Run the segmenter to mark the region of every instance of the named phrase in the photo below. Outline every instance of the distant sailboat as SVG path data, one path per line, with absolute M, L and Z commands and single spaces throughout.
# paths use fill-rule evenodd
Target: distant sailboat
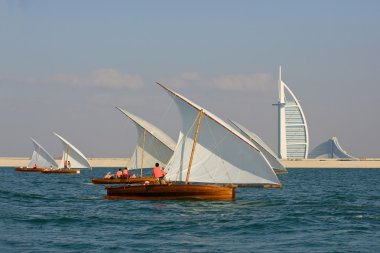
M 276 173 L 276 174 L 287 173 L 286 169 L 281 163 L 275 154 L 264 141 L 255 134 L 240 124 L 234 121 L 230 120 L 230 121 L 240 132 L 242 134 L 247 138 L 254 143 L 257 148 L 262 152 Z
M 63 153 L 60 165 L 58 166 L 59 170 L 47 170 L 42 172 L 45 173 L 80 173 L 80 169 L 90 168 L 91 170 L 91 164 L 90 166 L 89 162 L 85 156 L 74 146 L 62 137 L 56 133 L 53 133 L 61 140 L 63 147 Z
M 31 138 L 34 148 L 32 156 L 30 161 L 27 167 L 25 168 L 21 168 L 23 167 L 16 168 L 16 171 L 23 172 L 40 172 L 46 168 L 51 168 L 49 167 L 57 168 L 58 166 L 54 159 L 37 141 L 32 138 Z
M 117 109 L 134 122 L 138 133 L 138 138 L 135 150 L 131 158 L 131 169 L 136 169 L 140 168 L 142 173 L 142 168 L 152 168 L 156 162 L 165 167 L 169 160 L 173 154 L 176 144 L 167 134 L 152 124 L 123 109 L 116 107 Z
M 140 169 L 140 177 L 138 178 L 121 179 L 117 178 L 112 179 L 96 178 L 92 179 L 93 184 L 102 184 L 135 183 L 148 181 L 152 182 L 157 181 L 152 177 L 143 177 L 143 168 L 152 168 L 157 161 L 161 166 L 165 166 L 173 154 L 176 144 L 168 135 L 154 125 L 123 109 L 116 107 L 117 109 L 134 122 L 138 133 L 138 137 L 135 149 L 131 159 L 131 164 L 129 169 Z
M 170 90 L 161 84 L 157 83 L 171 96 L 178 106 L 182 119 L 182 129 L 173 155 L 166 168 L 167 178 L 173 182 L 171 185 L 153 185 L 139 186 L 129 185 L 114 187 L 107 187 L 107 198 L 148 199 L 154 198 L 165 199 L 176 199 L 189 198 L 231 200 L 235 198 L 235 186 L 281 187 L 281 183 L 267 160 L 255 145 L 233 128 L 213 114 L 184 97 Z

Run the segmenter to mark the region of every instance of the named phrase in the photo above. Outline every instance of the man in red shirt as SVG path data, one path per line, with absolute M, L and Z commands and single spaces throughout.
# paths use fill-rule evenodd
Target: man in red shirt
M 127 167 L 125 167 L 123 171 L 123 178 L 128 179 L 129 177 L 129 172 Z
M 166 184 L 166 180 L 164 178 L 166 174 L 166 172 L 159 167 L 159 163 L 156 163 L 154 168 L 153 169 L 153 177 L 155 177 L 160 183 L 161 184 L 163 180 Z

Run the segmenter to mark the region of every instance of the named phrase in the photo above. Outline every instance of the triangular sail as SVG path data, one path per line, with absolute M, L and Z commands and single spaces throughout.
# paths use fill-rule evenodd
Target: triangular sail
M 161 166 L 165 166 L 171 157 L 174 151 L 175 146 L 175 142 L 165 133 L 161 130 L 152 124 L 123 109 L 115 107 L 134 122 L 138 133 L 138 137 L 136 147 L 132 156 L 131 161 L 130 168 L 133 169 L 150 168 L 154 167 L 154 164 L 158 162 Z
M 63 145 L 63 153 L 61 162 L 59 166 L 59 168 L 64 168 L 64 163 L 70 160 L 71 168 L 81 169 L 79 168 L 91 168 L 91 166 L 89 162 L 85 156 L 75 147 L 70 143 L 62 137 L 56 133 L 54 133 L 61 141 Z
M 37 168 L 50 168 L 50 166 L 57 168 L 58 166 L 54 159 L 38 142 L 32 138 L 31 139 L 33 143 L 34 149 L 34 150 L 30 161 L 27 168 L 32 168 L 36 163 Z
M 157 83 L 166 90 L 176 103 L 179 109 L 182 119 L 182 127 L 178 141 L 173 155 L 167 166 L 167 178 L 173 181 L 185 181 L 188 168 L 194 140 L 193 140 L 197 125 L 199 115 L 201 110 L 204 114 L 200 124 L 197 142 L 195 147 L 194 158 L 192 162 L 191 172 L 189 176 L 189 182 L 228 184 L 248 185 L 273 184 L 279 185 L 280 183 L 275 173 L 267 160 L 259 150 L 250 141 L 229 125 L 208 111 L 204 109 L 182 96 Z
M 242 134 L 251 141 L 255 144 L 255 145 L 265 156 L 274 170 L 280 172 L 284 172 L 288 171 L 286 169 L 281 163 L 273 151 L 262 140 L 255 134 L 240 124 L 234 121 L 230 120 L 230 121 L 240 132 Z

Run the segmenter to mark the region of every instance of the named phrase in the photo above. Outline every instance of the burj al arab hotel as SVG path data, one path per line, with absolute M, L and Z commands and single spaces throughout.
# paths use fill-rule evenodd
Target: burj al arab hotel
M 308 128 L 305 116 L 301 106 L 294 94 L 282 80 L 281 75 L 281 65 L 279 71 L 279 78 L 278 82 L 279 96 L 277 104 L 273 104 L 278 107 L 278 157 L 281 159 L 306 159 L 309 151 L 309 139 Z

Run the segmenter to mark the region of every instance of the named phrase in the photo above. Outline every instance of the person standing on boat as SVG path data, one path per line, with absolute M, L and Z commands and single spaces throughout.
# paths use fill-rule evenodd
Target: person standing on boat
M 69 169 L 71 169 L 71 164 L 69 160 L 67 163 L 68 170 Z
M 130 175 L 129 174 L 128 168 L 126 166 L 123 171 L 123 178 L 128 179 Z
M 67 168 L 68 164 L 68 162 L 66 161 L 64 161 L 64 168 Z
M 156 163 L 154 168 L 153 169 L 153 177 L 155 177 L 159 182 L 161 184 L 163 180 L 166 184 L 166 182 L 165 178 L 166 172 L 159 167 L 159 163 Z
M 36 162 L 33 166 L 33 169 L 37 169 L 37 165 Z
M 122 174 L 123 176 L 122 171 L 123 170 L 119 169 L 116 174 L 116 178 L 120 178 L 118 179 L 122 178 Z

